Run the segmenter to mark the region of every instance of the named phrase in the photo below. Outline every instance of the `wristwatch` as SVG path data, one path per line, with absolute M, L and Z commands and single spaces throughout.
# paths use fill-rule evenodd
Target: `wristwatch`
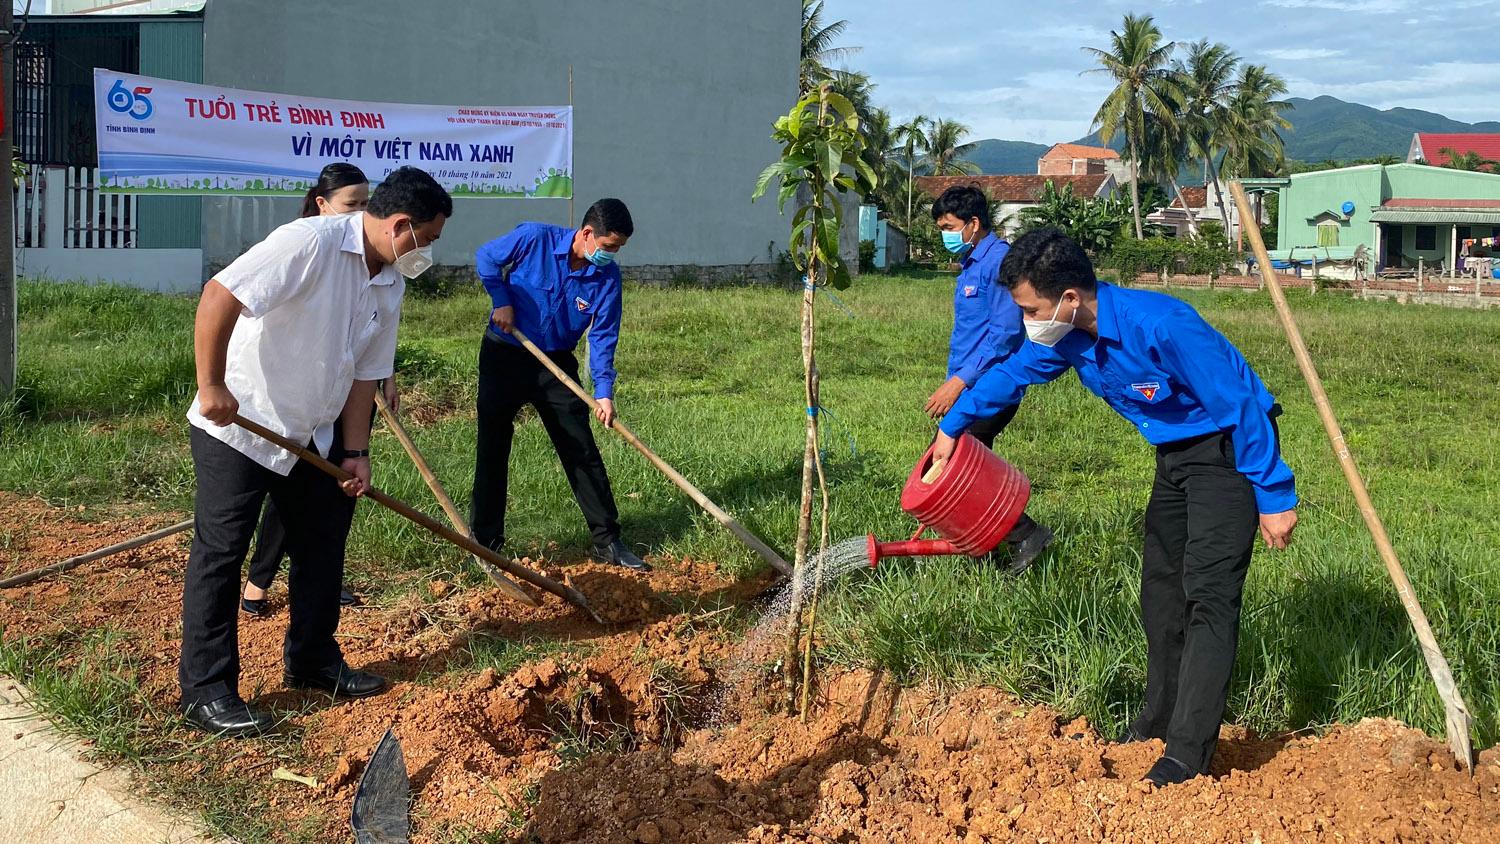
M 369 457 L 370 453 L 369 449 L 345 449 L 341 452 L 344 459 Z

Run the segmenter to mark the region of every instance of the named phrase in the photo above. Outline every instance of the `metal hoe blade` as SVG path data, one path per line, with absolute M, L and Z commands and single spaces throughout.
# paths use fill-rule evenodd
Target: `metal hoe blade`
M 389 728 L 382 738 L 361 777 L 354 797 L 351 822 L 357 844 L 409 844 L 409 822 L 410 786 L 400 742 Z

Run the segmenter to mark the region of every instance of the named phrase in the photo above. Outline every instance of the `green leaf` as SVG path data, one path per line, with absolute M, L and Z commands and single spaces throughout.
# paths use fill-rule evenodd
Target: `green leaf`
M 846 265 L 841 260 L 835 264 L 830 265 L 830 270 L 828 274 L 828 283 L 836 289 L 841 290 L 849 288 L 852 283 L 852 278 Z
M 840 94 L 830 91 L 825 96 L 827 103 L 836 111 L 837 115 L 850 130 L 857 132 L 859 127 L 859 119 L 857 110 L 847 98 Z

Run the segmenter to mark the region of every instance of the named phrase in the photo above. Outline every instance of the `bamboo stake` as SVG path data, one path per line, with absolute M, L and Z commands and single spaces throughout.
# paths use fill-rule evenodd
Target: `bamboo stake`
M 574 196 L 577 184 L 576 162 L 571 147 L 569 151 L 570 165 L 573 172 L 569 174 L 572 181 L 572 188 L 568 197 L 568 227 L 572 228 L 574 224 Z M 576 127 L 575 119 L 572 110 L 574 106 L 574 90 L 573 67 L 571 63 L 568 67 L 568 103 L 570 110 L 569 121 Z
M 457 532 L 410 506 L 370 486 L 363 496 L 393 511 L 453 544 L 487 561 L 498 568 L 543 590 L 558 596 L 584 610 L 599 623 L 605 623 L 593 611 L 585 596 L 572 587 L 539 574 L 513 561 L 508 560 L 469 537 Z M 237 414 L 234 418 L 234 423 L 294 454 L 320 470 L 342 482 L 351 479 L 352 475 L 313 452 L 264 427 Z
M 1411 623 L 1439 695 L 1445 704 L 1448 742 L 1455 756 L 1472 774 L 1474 761 L 1470 733 L 1471 717 L 1458 689 L 1450 668 L 1396 553 L 1347 444 L 1315 366 L 1286 300 L 1258 229 L 1250 228 L 1249 237 L 1264 279 L 1303 376 L 1308 385 L 1324 427 L 1362 516 Z M 1242 215 L 1248 214 L 1248 202 L 1241 185 L 1236 181 L 1229 186 Z
M 24 585 L 67 570 L 145 545 L 187 530 L 193 526 L 194 520 L 188 520 L 91 552 L 0 580 L 0 589 Z
M 383 419 L 401 444 L 431 491 L 455 530 L 472 539 L 472 531 L 396 416 L 391 410 L 381 391 L 376 390 L 375 403 Z M 533 597 L 522 590 L 497 568 L 476 556 L 471 556 L 475 563 L 506 595 L 529 607 L 536 607 L 540 604 Z
M 779 554 L 747 529 L 710 499 L 675 469 L 654 452 L 617 417 L 610 429 L 632 446 L 696 503 L 735 535 L 738 539 L 782 574 L 790 574 L 792 569 Z M 598 408 L 598 402 L 517 328 L 512 327 L 509 332 L 561 382 L 593 410 Z

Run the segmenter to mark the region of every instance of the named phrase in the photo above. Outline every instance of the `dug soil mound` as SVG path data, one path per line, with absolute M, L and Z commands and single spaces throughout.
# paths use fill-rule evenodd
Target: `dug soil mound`
M 1316 736 L 1260 738 L 1226 727 L 1213 776 L 1156 791 L 1138 780 L 1161 752 L 1160 743 L 1110 745 L 1083 721 L 1065 723 L 1050 710 L 1022 706 L 996 689 L 971 689 L 950 695 L 896 687 L 877 673 L 825 672 L 809 722 L 772 712 L 774 672 L 751 666 L 741 693 L 725 695 L 722 682 L 762 582 L 732 583 L 701 562 L 663 559 L 649 576 L 589 564 L 537 563 L 578 587 L 610 623 L 602 626 L 547 594 L 536 609 L 513 603 L 497 590 L 432 581 L 397 603 L 344 613 L 338 635 L 348 660 L 393 678 L 391 691 L 369 700 L 345 701 L 283 687 L 279 652 L 287 621 L 284 592 L 273 592 L 269 618 L 241 618 L 242 693 L 288 718 L 283 739 L 205 743 L 173 715 L 185 538 L 176 538 L 0 595 L 0 630 L 7 642 L 29 640 L 82 648 L 92 631 L 107 629 L 149 705 L 141 716 L 158 735 L 194 748 L 191 753 L 163 754 L 147 776 L 241 783 L 256 813 L 278 819 L 271 840 L 348 841 L 347 820 L 358 778 L 387 727 L 401 740 L 413 792 L 414 841 L 424 844 L 470 839 L 558 842 L 1097 841 L 1405 841 L 1500 842 L 1500 751 L 1486 750 L 1474 777 L 1460 771 L 1443 745 L 1395 722 L 1371 720 Z M 80 523 L 67 512 L 0 494 L 0 524 L 20 526 L 0 548 L 0 573 L 30 569 L 170 523 L 170 516 Z M 269 778 L 274 766 L 316 778 L 314 787 Z

